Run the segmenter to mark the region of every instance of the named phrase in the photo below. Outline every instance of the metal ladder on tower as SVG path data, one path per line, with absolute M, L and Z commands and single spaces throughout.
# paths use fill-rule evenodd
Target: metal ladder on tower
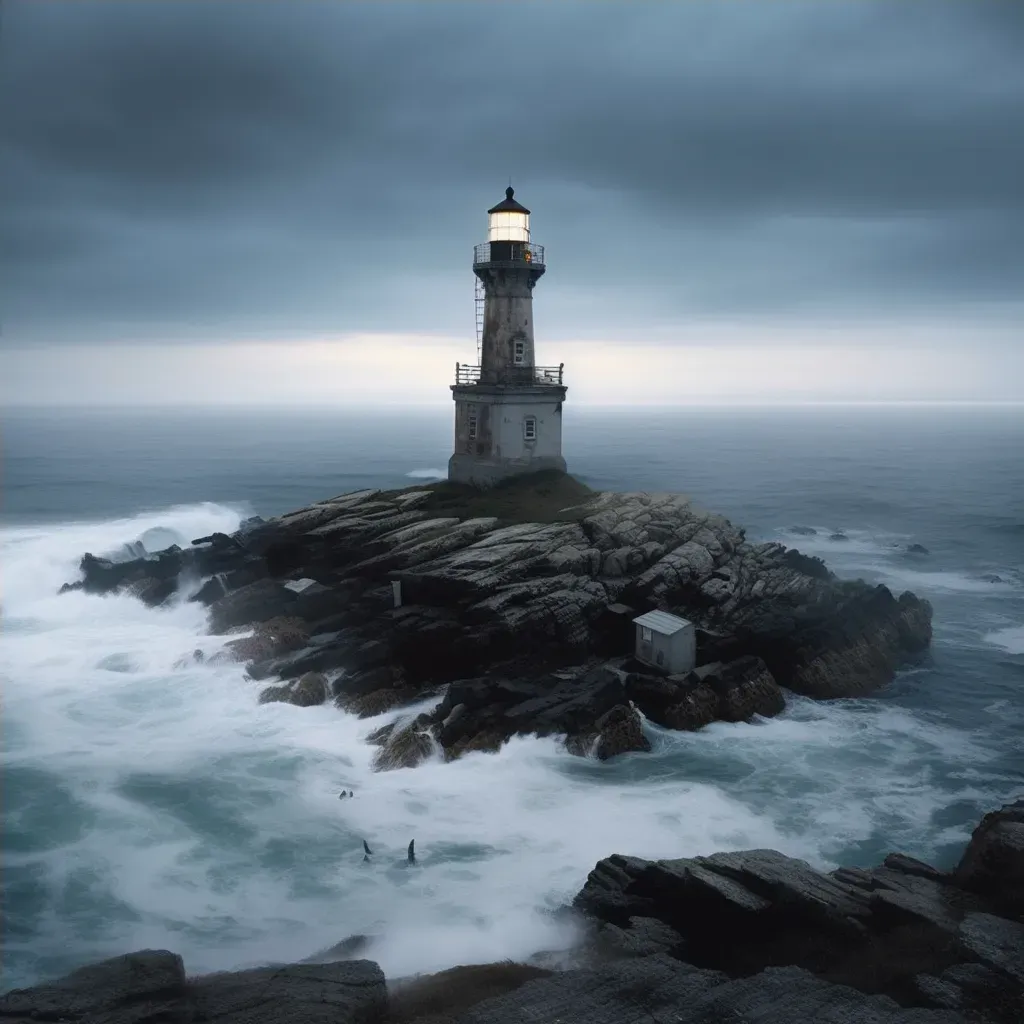
M 477 365 L 480 365 L 482 357 L 482 338 L 484 319 L 485 292 L 483 284 L 478 277 L 475 281 L 475 306 L 476 328 L 477 358 Z

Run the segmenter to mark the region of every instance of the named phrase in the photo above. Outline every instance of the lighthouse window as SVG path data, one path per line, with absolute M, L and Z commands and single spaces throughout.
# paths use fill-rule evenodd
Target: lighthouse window
M 528 441 L 536 440 L 537 432 L 537 422 L 535 417 L 527 417 L 524 421 L 524 439 Z
M 525 342 L 520 340 L 514 342 L 514 361 L 516 365 L 522 365 L 525 361 Z
M 468 417 L 468 436 L 471 441 L 477 439 L 478 419 L 476 410 L 470 410 Z

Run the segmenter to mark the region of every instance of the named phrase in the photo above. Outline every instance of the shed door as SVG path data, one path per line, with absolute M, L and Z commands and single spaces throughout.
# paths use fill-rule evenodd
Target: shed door
M 640 636 L 640 642 L 638 648 L 638 658 L 651 663 L 653 656 L 653 642 L 652 629 L 645 627 L 641 627 Z

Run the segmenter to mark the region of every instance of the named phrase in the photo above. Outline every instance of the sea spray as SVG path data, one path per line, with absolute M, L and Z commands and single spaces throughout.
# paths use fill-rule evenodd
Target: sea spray
M 1024 624 L 995 630 L 985 635 L 984 639 L 988 643 L 1000 648 L 1013 655 L 1024 655 Z
M 431 481 L 442 480 L 447 477 L 447 471 L 443 469 L 427 468 L 422 469 L 415 469 L 405 473 L 406 477 L 415 480 L 424 480 Z

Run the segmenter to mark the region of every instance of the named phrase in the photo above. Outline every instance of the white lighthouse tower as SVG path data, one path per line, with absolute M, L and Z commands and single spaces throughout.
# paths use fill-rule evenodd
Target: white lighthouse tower
M 479 366 L 456 364 L 456 379 L 452 389 L 455 406 L 455 442 L 448 473 L 449 480 L 487 486 L 514 475 L 546 469 L 567 469 L 562 454 L 562 405 L 566 394 L 561 367 L 537 367 L 535 360 L 532 299 L 533 287 L 545 271 L 544 248 L 530 241 L 530 211 L 514 199 L 514 190 L 509 186 L 504 200 L 489 210 L 488 241 L 475 247 L 473 269 L 484 290 L 484 309 Z

